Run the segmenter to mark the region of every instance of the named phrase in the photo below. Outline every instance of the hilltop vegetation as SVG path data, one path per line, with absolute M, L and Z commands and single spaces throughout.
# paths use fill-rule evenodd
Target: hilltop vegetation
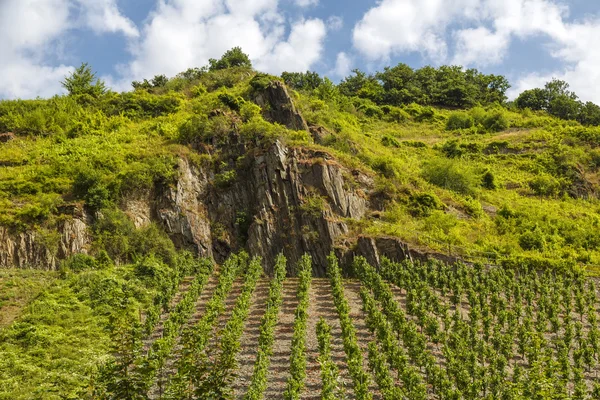
M 456 67 L 424 68 L 414 71 L 404 63 L 370 76 L 358 70 L 337 85 L 313 72 L 282 74 L 281 78 L 255 72 L 241 49 L 234 49 L 206 67 L 190 69 L 172 78 L 161 76 L 133 83 L 134 91 L 123 93 L 108 91 L 85 64 L 63 82 L 70 94 L 45 100 L 0 101 L 0 131 L 14 132 L 18 138 L 2 145 L 0 155 L 0 224 L 15 231 L 36 229 L 49 250 L 55 252 L 57 238 L 53 228 L 63 219 L 65 206 L 80 201 L 88 208 L 108 216 L 94 228 L 95 252 L 106 249 L 112 259 L 131 261 L 137 242 L 148 235 L 138 235 L 119 214 L 118 205 L 126 197 L 159 184 L 169 185 L 177 175 L 177 158 L 184 157 L 214 170 L 216 183 L 223 186 L 236 179 L 236 164 L 219 154 L 233 128 L 250 147 L 264 147 L 278 139 L 293 146 L 329 151 L 342 163 L 374 175 L 381 211 L 352 224 L 355 233 L 390 234 L 414 244 L 494 262 L 523 256 L 550 264 L 575 263 L 592 266 L 600 263 L 597 195 L 600 128 L 593 126 L 597 121 L 597 106 L 580 104 L 565 82 L 552 81 L 543 89 L 525 92 L 514 102 L 508 102 L 505 94 L 509 86 L 505 78 Z M 297 106 L 309 125 L 323 127 L 317 141 L 306 132 L 291 130 L 265 120 L 252 95 L 279 78 L 291 88 Z M 568 102 L 578 112 L 559 113 L 559 105 Z M 201 144 L 210 149 L 200 154 L 193 150 Z M 154 236 L 161 236 L 160 229 L 153 229 Z
M 600 107 L 579 101 L 564 82 L 554 80 L 509 102 L 505 94 L 510 85 L 505 78 L 450 66 L 414 70 L 402 64 L 372 75 L 357 70 L 337 84 L 315 73 L 284 73 L 279 77 L 257 72 L 241 49 L 235 48 L 205 67 L 189 69 L 172 78 L 160 75 L 132 83 L 132 92 L 114 93 L 84 64 L 63 82 L 68 94 L 46 99 L 0 101 L 0 230 L 4 239 L 33 230 L 36 242 L 54 257 L 59 257 L 60 224 L 82 209 L 90 216 L 88 253 L 63 260 L 58 271 L 7 270 L 0 275 L 0 399 L 54 398 L 197 398 L 208 389 L 215 398 L 260 398 L 275 393 L 294 399 L 316 390 L 328 399 L 342 396 L 400 398 L 593 398 L 598 395 L 598 344 L 596 287 L 583 277 L 600 272 L 600 193 Z M 424 248 L 477 263 L 474 268 L 433 262 L 396 264 L 383 260 L 379 273 L 358 258 L 353 267 L 328 259 L 329 280 L 310 277 L 311 259 L 304 256 L 296 267 L 278 256 L 270 280 L 262 275 L 260 260 L 241 252 L 219 266 L 176 247 L 161 225 L 150 222 L 140 227 L 122 210 L 125 203 L 141 193 L 178 186 L 181 158 L 206 174 L 216 191 L 225 191 L 242 176 L 249 157 L 259 157 L 277 142 L 315 157 L 305 162 L 317 165 L 336 163 L 369 180 L 369 210 L 361 219 L 347 218 L 346 243 L 360 235 L 396 237 L 413 248 Z M 269 105 L 258 106 L 257 97 L 276 82 L 283 82 L 310 130 L 294 129 L 268 121 Z M 302 214 L 323 217 L 329 199 L 311 191 L 299 207 Z M 239 211 L 235 215 L 239 247 L 247 240 L 250 223 L 268 223 Z M 279 387 L 272 373 L 278 368 L 290 375 Z M 216 223 L 210 233 L 215 241 L 228 233 Z M 316 242 L 315 232 L 299 232 Z M 483 268 L 482 263 L 500 265 L 504 268 Z M 360 185 L 350 178 L 345 185 Z

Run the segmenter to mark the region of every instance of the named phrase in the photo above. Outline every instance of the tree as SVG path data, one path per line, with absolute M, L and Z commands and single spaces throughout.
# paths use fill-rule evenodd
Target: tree
M 544 89 L 536 88 L 534 89 L 526 90 L 519 95 L 515 101 L 516 106 L 521 109 L 528 108 L 535 111 L 547 110 L 548 106 L 547 92 Z
M 106 93 L 107 90 L 104 82 L 96 77 L 96 75 L 87 63 L 82 63 L 80 67 L 79 67 L 61 82 L 62 86 L 68 91 L 69 95 L 75 96 L 82 95 L 88 95 L 97 98 Z
M 586 125 L 591 125 L 596 126 L 600 125 L 600 106 L 597 105 L 591 102 L 587 102 L 581 106 L 579 114 L 577 119 L 581 124 Z
M 244 53 L 240 47 L 235 47 L 224 53 L 220 60 L 213 59 L 209 59 L 209 70 L 212 71 L 225 69 L 235 67 L 244 67 L 251 68 L 252 66 L 250 59 L 248 55 Z
M 294 89 L 299 90 L 313 90 L 318 88 L 324 82 L 323 78 L 319 76 L 319 74 L 315 72 L 307 71 L 306 73 L 292 72 L 284 72 L 280 75 L 286 84 Z

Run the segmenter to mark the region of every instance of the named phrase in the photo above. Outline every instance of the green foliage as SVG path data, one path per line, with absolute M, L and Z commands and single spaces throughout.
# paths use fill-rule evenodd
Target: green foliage
M 541 196 L 554 197 L 558 195 L 560 188 L 560 182 L 555 178 L 549 175 L 538 175 L 528 183 L 535 194 Z
M 219 188 L 224 189 L 229 187 L 235 182 L 237 175 L 235 170 L 229 170 L 215 175 L 214 182 L 215 186 Z
M 483 174 L 482 179 L 482 187 L 489 190 L 493 190 L 497 188 L 498 187 L 495 176 L 492 172 L 488 170 Z
M 77 96 L 81 98 L 88 96 L 93 98 L 97 98 L 106 93 L 105 83 L 96 77 L 96 75 L 87 63 L 82 63 L 80 67 L 79 67 L 61 82 L 62 85 L 71 96 Z
M 182 95 L 175 93 L 169 93 L 162 95 L 157 95 L 151 94 L 146 91 L 136 91 L 108 96 L 103 100 L 103 111 L 108 115 L 123 115 L 131 119 L 154 118 L 175 113 L 179 110 L 182 102 Z
M 282 294 L 283 284 L 286 274 L 286 258 L 280 253 L 276 260 L 274 274 L 269 289 L 269 296 L 266 310 L 261 320 L 260 331 L 258 342 L 258 350 L 251 380 L 248 390 L 244 396 L 244 400 L 262 400 L 267 384 L 267 374 L 273 352 L 273 345 L 275 338 L 275 327 L 277 323 L 279 310 L 282 302 Z
M 409 203 L 408 207 L 411 214 L 417 217 L 425 217 L 430 215 L 435 210 L 442 210 L 444 207 L 444 205 L 435 194 L 427 193 L 419 193 L 410 196 Z
M 454 161 L 446 159 L 435 159 L 425 163 L 423 169 L 423 177 L 429 182 L 439 187 L 447 189 L 465 195 L 473 194 L 477 185 L 475 177 L 471 170 L 461 168 L 461 165 Z
M 509 123 L 505 116 L 503 111 L 499 110 L 491 112 L 487 114 L 485 118 L 483 119 L 482 124 L 485 129 L 490 132 L 499 132 L 505 130 L 509 128 Z
M 282 72 L 281 77 L 287 86 L 293 89 L 298 90 L 302 90 L 311 91 L 316 89 L 324 83 L 323 79 L 319 74 L 315 72 L 308 71 L 304 73 L 294 72 Z
M 464 112 L 453 112 L 448 119 L 446 125 L 446 129 L 449 130 L 469 129 L 474 126 L 474 121 L 472 117 L 468 114 Z
M 209 59 L 209 70 L 213 71 L 226 69 L 234 67 L 238 67 L 251 68 L 252 66 L 251 62 L 248 55 L 244 53 L 240 47 L 234 47 L 223 54 L 223 55 L 219 60 L 213 59 Z

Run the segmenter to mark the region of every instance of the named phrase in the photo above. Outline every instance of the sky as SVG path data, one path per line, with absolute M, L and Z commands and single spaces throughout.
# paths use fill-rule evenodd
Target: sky
M 600 103 L 600 1 L 595 0 L 183 0 L 0 0 L 0 99 L 48 97 L 62 93 L 61 80 L 83 62 L 88 62 L 113 91 L 131 90 L 131 82 L 161 74 L 172 76 L 189 68 L 205 66 L 209 58 L 218 58 L 231 47 L 240 46 L 250 57 L 256 69 L 273 74 L 289 71 L 316 71 L 337 82 L 357 68 L 370 73 L 401 62 L 414 68 L 447 64 L 478 68 L 481 72 L 506 75 L 512 85 L 508 96 L 513 98 L 525 89 L 540 87 L 553 78 L 566 80 L 582 100 Z

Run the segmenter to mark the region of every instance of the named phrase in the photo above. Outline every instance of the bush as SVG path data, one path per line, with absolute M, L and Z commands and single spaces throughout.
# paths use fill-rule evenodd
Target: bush
M 530 187 L 534 193 L 540 196 L 554 197 L 559 194 L 560 188 L 560 182 L 555 178 L 549 175 L 539 175 L 529 182 Z
M 539 230 L 535 229 L 536 230 L 526 232 L 519 237 L 519 243 L 520 247 L 524 250 L 534 250 L 543 251 L 545 246 L 545 240 L 543 234 Z
M 223 54 L 223 55 L 219 60 L 213 59 L 209 59 L 209 70 L 213 71 L 237 67 L 251 68 L 252 66 L 251 62 L 248 55 L 244 53 L 240 47 L 234 47 Z
M 223 189 L 230 187 L 235 181 L 237 176 L 235 170 L 228 170 L 230 171 L 225 171 L 219 174 L 216 174 L 215 177 L 214 181 L 215 185 L 216 186 Z
M 482 124 L 487 131 L 492 132 L 499 132 L 508 129 L 510 125 L 507 119 L 502 111 L 497 110 L 489 113 L 487 115 L 484 119 Z
M 389 147 L 394 147 L 398 148 L 401 145 L 399 141 L 393 137 L 388 135 L 384 135 L 386 136 L 382 137 L 381 142 L 384 146 Z
M 410 119 L 410 115 L 404 110 L 398 107 L 386 105 L 381 107 L 381 109 L 384 113 L 384 119 L 389 122 L 398 122 L 396 123 L 404 122 Z
M 446 130 L 452 130 L 469 129 L 474 126 L 474 119 L 468 114 L 464 112 L 455 112 L 450 115 L 447 121 L 446 126 Z
M 469 170 L 460 168 L 458 164 L 450 160 L 444 159 L 439 159 L 428 162 L 424 166 L 422 176 L 429 182 L 437 186 L 457 192 L 466 195 L 473 194 L 476 184 L 474 174 Z
M 397 176 L 397 172 L 395 164 L 393 160 L 389 157 L 379 156 L 381 157 L 377 157 L 372 161 L 371 166 L 374 170 L 380 173 L 387 178 L 393 178 Z
M 425 217 L 431 215 L 432 212 L 436 210 L 441 210 L 445 207 L 443 204 L 435 194 L 425 193 L 421 193 L 410 196 L 408 208 L 410 213 L 414 216 L 419 217 Z
M 474 198 L 469 196 L 470 197 L 465 198 L 463 202 L 464 209 L 467 215 L 468 215 L 474 218 L 478 218 L 482 216 L 483 214 L 483 209 L 481 204 L 478 200 Z
M 494 174 L 490 171 L 487 171 L 483 174 L 482 179 L 482 187 L 489 190 L 493 190 L 497 188 L 497 185 Z
M 132 119 L 136 119 L 152 117 L 153 118 L 174 113 L 178 111 L 180 107 L 182 99 L 182 95 L 174 92 L 162 95 L 151 94 L 146 91 L 135 91 L 120 94 L 109 97 L 102 106 L 104 112 L 108 115 L 123 115 Z
M 75 254 L 69 258 L 65 260 L 61 264 L 61 271 L 67 271 L 78 272 L 91 269 L 98 269 L 98 264 L 95 258 L 91 256 L 84 254 Z

